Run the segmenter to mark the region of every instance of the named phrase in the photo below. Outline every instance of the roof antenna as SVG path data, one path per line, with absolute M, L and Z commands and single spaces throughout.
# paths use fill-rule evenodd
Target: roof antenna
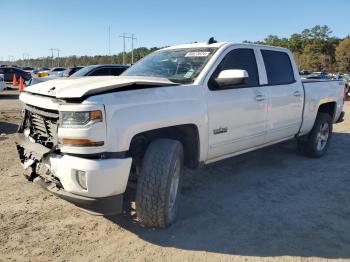
M 214 38 L 215 37 L 211 37 L 208 41 L 207 44 L 209 45 L 214 43 L 218 43 L 217 42 Z

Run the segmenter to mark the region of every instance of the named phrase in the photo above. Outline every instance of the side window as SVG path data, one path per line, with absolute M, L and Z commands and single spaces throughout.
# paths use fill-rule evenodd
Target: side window
M 111 70 L 111 74 L 115 76 L 119 76 L 121 73 L 125 71 L 125 68 L 119 67 L 112 67 Z
M 96 70 L 89 74 L 89 76 L 106 76 L 111 75 L 110 68 L 104 67 L 102 68 L 96 69 Z
M 265 66 L 269 85 L 273 85 L 290 84 L 295 82 L 294 73 L 290 59 L 287 53 L 278 51 L 265 50 L 261 50 Z
M 236 88 L 240 88 L 258 86 L 259 84 L 259 78 L 256 60 L 255 55 L 253 49 L 245 48 L 238 48 L 240 49 L 235 49 L 231 51 L 226 55 L 213 74 L 208 84 L 210 90 L 215 90 L 220 89 L 215 81 L 215 79 L 221 71 L 231 69 L 239 69 L 248 71 L 249 78 L 247 83 L 243 84 L 225 87 L 225 89 Z

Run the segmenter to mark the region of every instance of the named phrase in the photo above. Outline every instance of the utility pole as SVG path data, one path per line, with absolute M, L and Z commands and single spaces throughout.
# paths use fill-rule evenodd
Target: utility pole
M 48 49 L 51 50 L 51 68 L 53 68 L 53 56 L 54 58 L 53 51 L 56 49 L 53 48 Z
M 59 61 L 60 63 L 59 58 L 59 54 L 61 50 L 58 48 L 51 48 L 48 50 L 51 50 L 51 68 L 55 67 L 54 66 L 54 51 L 58 52 L 57 53 L 58 62 L 57 60 L 57 66 L 59 66 Z
M 22 53 L 22 59 L 23 57 L 22 66 L 25 66 L 26 62 L 25 64 L 25 53 Z
M 133 43 L 134 39 L 137 39 L 135 38 L 134 38 L 134 34 L 132 33 L 131 37 L 132 45 L 132 55 L 131 66 L 134 62 L 134 41 Z
M 8 56 L 9 62 L 12 64 L 10 65 L 14 65 L 15 58 L 13 57 L 15 56 L 10 55 Z
M 108 31 L 108 42 L 109 56 L 111 55 L 110 42 L 110 26 L 109 24 Z
M 25 65 L 28 66 L 29 66 L 30 60 L 29 62 L 30 56 L 30 54 L 26 53 L 22 54 L 24 57 L 25 61 Z
M 60 63 L 60 58 L 59 54 L 61 50 L 58 48 L 56 48 L 58 60 L 57 64 L 58 68 Z
M 135 38 L 133 33 L 126 33 L 124 32 L 122 36 L 119 36 L 123 38 L 123 63 L 124 65 L 126 61 L 125 60 L 125 56 L 126 52 L 125 51 L 125 39 L 131 39 L 132 45 L 132 53 L 131 64 L 133 64 L 134 58 L 134 40 L 138 39 L 136 38 Z M 128 35 L 130 36 L 127 36 Z
M 124 31 L 122 36 L 119 36 L 123 38 L 123 64 L 125 64 L 125 41 L 126 35 L 125 37 L 125 33 Z

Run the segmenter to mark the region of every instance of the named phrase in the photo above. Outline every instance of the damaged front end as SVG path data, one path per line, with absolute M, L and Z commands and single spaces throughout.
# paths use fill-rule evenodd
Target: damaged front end
M 63 151 L 59 146 L 58 132 L 59 128 L 59 110 L 45 109 L 30 105 L 24 104 L 23 120 L 18 130 L 15 141 L 20 160 L 25 170 L 24 174 L 28 180 L 34 182 L 57 196 L 70 202 L 90 213 L 98 215 L 105 215 L 121 213 L 123 202 L 123 194 L 125 190 L 131 166 L 131 158 L 102 158 L 95 157 L 91 158 L 82 154 L 70 154 Z M 100 122 L 87 128 L 98 128 L 98 124 L 103 125 L 105 124 Z M 81 130 L 70 129 L 69 131 L 75 134 Z
M 58 141 L 57 137 L 58 123 L 58 118 L 59 116 L 58 111 L 50 110 L 46 110 L 33 106 L 25 105 L 24 107 L 23 120 L 18 130 L 15 141 L 20 160 L 25 170 L 24 174 L 28 180 L 33 181 L 38 175 L 48 182 L 55 183 L 58 187 L 62 187 L 62 186 L 59 180 L 51 174 L 50 170 L 46 164 L 45 166 L 45 157 L 51 153 L 58 152 Z

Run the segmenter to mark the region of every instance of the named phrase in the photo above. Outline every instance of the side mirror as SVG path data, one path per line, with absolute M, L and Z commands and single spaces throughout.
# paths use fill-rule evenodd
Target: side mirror
M 247 81 L 249 78 L 248 72 L 246 70 L 234 69 L 230 69 L 228 70 L 224 70 L 220 72 L 218 76 L 215 80 L 217 84 L 221 87 L 233 85 L 243 84 L 247 83 Z

